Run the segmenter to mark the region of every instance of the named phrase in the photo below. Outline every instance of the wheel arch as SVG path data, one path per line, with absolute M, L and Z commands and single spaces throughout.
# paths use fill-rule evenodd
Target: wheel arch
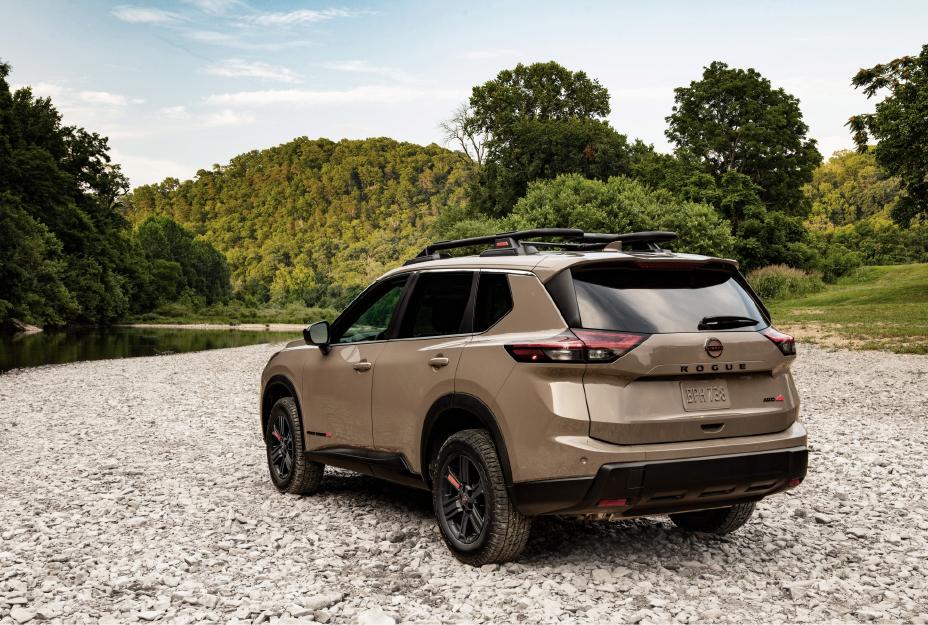
M 300 403 L 294 384 L 286 375 L 278 374 L 271 377 L 265 385 L 262 393 L 261 406 L 261 426 L 262 438 L 266 440 L 267 424 L 271 409 L 278 400 L 285 397 L 290 397 L 294 400 L 301 423 L 302 421 L 302 415 Z
M 497 452 L 507 487 L 513 484 L 509 457 L 504 438 L 498 424 L 496 417 L 487 405 L 477 397 L 464 393 L 451 393 L 441 397 L 433 403 L 426 417 L 422 430 L 422 435 L 420 448 L 421 472 L 424 481 L 431 489 L 430 463 L 437 446 L 451 435 L 464 429 L 479 428 L 487 430 L 490 434 Z

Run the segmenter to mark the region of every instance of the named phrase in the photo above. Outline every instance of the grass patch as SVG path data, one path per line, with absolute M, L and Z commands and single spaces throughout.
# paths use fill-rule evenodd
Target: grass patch
M 898 353 L 928 354 L 928 264 L 862 267 L 820 292 L 799 297 L 768 302 L 776 326 L 795 335 L 798 339 L 838 347 L 887 350 Z

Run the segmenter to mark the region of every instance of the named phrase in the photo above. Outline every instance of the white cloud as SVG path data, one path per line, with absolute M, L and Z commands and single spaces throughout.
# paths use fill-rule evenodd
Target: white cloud
M 61 84 L 45 82 L 39 82 L 28 85 L 14 85 L 14 89 L 29 85 L 35 95 L 39 97 L 50 97 L 56 107 L 62 110 L 67 110 L 86 105 L 91 105 L 95 107 L 116 108 L 126 107 L 130 104 L 144 104 L 144 99 L 130 97 L 125 95 L 106 91 L 90 90 L 82 90 L 78 91 Z
M 476 50 L 466 51 L 460 54 L 459 57 L 466 60 L 484 60 L 519 56 L 522 52 L 512 49 L 488 49 L 484 50 Z
M 189 39 L 202 43 L 225 46 L 242 50 L 257 51 L 277 51 L 300 47 L 316 45 L 313 41 L 299 40 L 264 42 L 256 42 L 246 41 L 236 36 L 227 33 L 205 30 L 192 30 L 186 32 L 185 36 Z
M 363 13 L 341 9 L 329 9 L 321 10 L 303 9 L 286 12 L 273 12 L 260 14 L 246 18 L 248 22 L 264 26 L 282 26 L 306 23 L 314 23 L 342 17 L 353 17 Z
M 206 72 L 213 75 L 228 77 L 256 78 L 260 79 L 293 84 L 301 83 L 302 79 L 294 72 L 287 68 L 274 66 L 266 63 L 254 61 L 246 61 L 238 59 L 225 59 L 206 68 Z
M 28 87 L 30 88 L 35 96 L 44 97 L 58 98 L 64 95 L 68 90 L 64 86 L 53 83 L 43 82 L 36 82 L 38 83 L 26 84 L 13 84 L 11 86 L 14 91 L 21 88 Z
M 125 5 L 114 8 L 112 14 L 119 20 L 130 23 L 159 24 L 167 24 L 185 21 L 185 17 L 177 13 L 160 9 Z
M 245 6 L 241 0 L 182 0 L 184 3 L 192 5 L 203 12 L 215 15 L 220 15 L 226 12 L 229 8 L 237 6 Z
M 348 60 L 348 61 L 325 63 L 323 67 L 333 70 L 352 73 L 360 73 L 378 75 L 398 81 L 403 82 L 411 82 L 415 80 L 411 75 L 401 70 L 383 66 L 374 66 L 365 60 Z
M 130 104 L 130 98 L 124 95 L 103 91 L 82 91 L 77 93 L 77 98 L 81 101 L 90 104 L 95 104 L 122 107 Z
M 229 109 L 226 109 L 218 112 L 206 115 L 203 119 L 203 125 L 207 127 L 230 126 L 238 126 L 253 123 L 257 120 L 253 115 L 240 113 Z
M 228 44 L 236 42 L 236 38 L 229 34 L 215 31 L 201 30 L 194 30 L 186 33 L 187 37 L 192 40 L 212 44 Z
M 197 169 L 172 160 L 144 157 L 124 153 L 116 149 L 111 149 L 110 153 L 112 160 L 120 165 L 123 172 L 130 179 L 132 186 L 159 182 L 168 177 L 183 179 L 190 178 Z
M 159 109 L 159 113 L 162 117 L 173 120 L 181 120 L 188 119 L 192 117 L 191 113 L 182 105 L 176 105 L 178 106 L 163 107 Z
M 207 97 L 207 102 L 227 106 L 305 105 L 320 105 L 370 103 L 400 103 L 424 99 L 441 100 L 459 100 L 466 94 L 460 90 L 442 89 L 429 90 L 394 86 L 362 86 L 347 90 L 316 90 L 296 89 L 247 91 L 212 95 Z

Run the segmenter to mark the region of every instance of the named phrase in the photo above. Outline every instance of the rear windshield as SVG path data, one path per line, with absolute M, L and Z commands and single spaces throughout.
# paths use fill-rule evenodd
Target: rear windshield
M 645 333 L 697 332 L 702 319 L 722 316 L 755 319 L 758 323 L 727 329 L 738 331 L 762 329 L 767 326 L 762 313 L 750 295 L 728 271 L 708 269 L 648 269 L 614 267 L 576 268 L 572 273 L 582 327 L 586 328 Z

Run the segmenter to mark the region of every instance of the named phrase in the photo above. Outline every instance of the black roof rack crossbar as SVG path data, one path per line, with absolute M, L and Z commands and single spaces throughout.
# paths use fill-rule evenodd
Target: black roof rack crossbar
M 535 252 L 539 249 L 559 249 L 581 251 L 601 250 L 612 244 L 617 243 L 614 249 L 641 249 L 658 252 L 663 251 L 658 244 L 676 239 L 676 233 L 667 231 L 653 231 L 619 234 L 597 233 L 586 233 L 579 229 L 557 228 L 541 228 L 527 230 L 507 232 L 491 235 L 454 240 L 441 241 L 428 245 L 415 257 L 407 261 L 406 265 L 448 257 L 438 252 L 445 250 L 477 246 L 487 244 L 491 246 L 480 256 L 521 255 Z M 529 240 L 536 238 L 558 238 L 564 241 L 541 241 Z
M 429 256 L 440 250 L 444 250 L 467 247 L 485 244 L 495 244 L 499 240 L 516 242 L 533 237 L 553 237 L 578 238 L 584 235 L 583 231 L 578 229 L 554 228 L 536 229 L 508 232 L 491 235 L 454 240 L 441 241 L 427 245 L 416 257 Z

